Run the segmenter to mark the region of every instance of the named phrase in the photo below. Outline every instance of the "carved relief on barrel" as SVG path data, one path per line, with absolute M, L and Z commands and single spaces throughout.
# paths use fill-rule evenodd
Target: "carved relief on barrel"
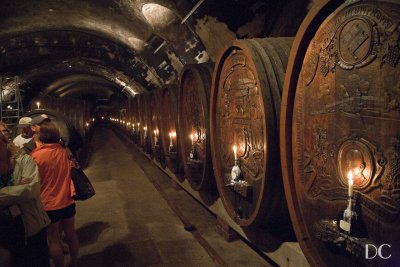
M 166 87 L 161 90 L 160 97 L 160 108 L 161 112 L 160 121 L 160 128 L 161 132 L 162 146 L 165 157 L 167 167 L 174 173 L 179 172 L 179 168 L 180 162 L 179 158 L 178 139 L 181 137 L 177 134 L 178 108 L 177 91 L 176 87 Z
M 209 133 L 209 95 L 210 91 L 212 70 L 211 65 L 207 64 L 200 64 L 198 65 L 186 65 L 181 74 L 181 81 L 179 95 L 179 137 L 181 156 L 184 166 L 185 176 L 194 190 L 210 189 L 215 190 L 215 184 L 212 169 L 212 164 L 210 152 Z
M 288 222 L 287 208 L 284 198 L 279 155 L 279 139 L 278 135 L 280 102 L 284 75 L 291 45 L 293 38 L 268 38 L 236 41 L 222 53 L 214 70 L 211 100 L 211 132 L 212 156 L 218 189 L 225 207 L 231 217 L 241 226 L 251 226 L 280 221 Z
M 349 1 L 338 8 L 329 2 L 304 23 L 297 37 L 288 72 L 282 109 L 282 158 L 287 199 L 291 207 L 290 213 L 297 237 L 309 261 L 316 266 L 327 265 L 331 266 L 366 265 L 376 266 L 400 262 L 400 157 L 400 71 L 399 67 L 400 51 L 400 6 L 392 1 Z M 378 248 L 383 244 L 387 244 L 380 256 L 373 257 L 372 245 Z M 310 35 L 310 29 L 317 29 L 315 33 Z

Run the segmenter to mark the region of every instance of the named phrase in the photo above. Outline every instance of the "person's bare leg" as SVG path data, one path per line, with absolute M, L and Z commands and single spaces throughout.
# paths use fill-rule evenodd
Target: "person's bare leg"
M 70 257 L 71 261 L 71 266 L 73 267 L 77 267 L 78 265 L 78 260 L 79 252 L 78 254 L 79 248 L 79 243 L 77 235 L 75 230 L 74 217 L 73 215 L 73 217 L 66 219 L 62 220 L 61 223 L 69 248 Z
M 63 238 L 63 231 L 61 223 L 60 224 L 60 228 L 59 226 L 61 240 L 64 254 L 69 254 L 69 248 L 68 244 L 66 244 L 64 239 Z
M 60 232 L 60 222 L 50 224 L 47 228 L 47 235 L 49 248 L 49 252 L 52 259 L 55 267 L 64 267 L 64 255 L 62 247 Z

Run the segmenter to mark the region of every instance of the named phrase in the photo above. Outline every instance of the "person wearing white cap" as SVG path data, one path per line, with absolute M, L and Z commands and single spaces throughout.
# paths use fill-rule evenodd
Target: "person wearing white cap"
M 31 128 L 32 122 L 32 118 L 28 117 L 24 117 L 20 118 L 17 128 L 21 128 L 22 130 L 21 134 L 20 134 L 14 138 L 13 143 L 17 146 L 21 148 L 22 148 L 25 143 L 29 142 L 32 138 L 34 133 Z

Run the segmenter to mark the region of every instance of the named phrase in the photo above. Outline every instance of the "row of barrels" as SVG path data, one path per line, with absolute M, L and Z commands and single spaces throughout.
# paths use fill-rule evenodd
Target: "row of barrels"
M 279 108 L 285 71 L 293 38 L 270 38 L 237 41 L 225 51 L 215 69 L 211 64 L 188 65 L 182 70 L 179 90 L 169 86 L 159 92 L 148 94 L 141 94 L 135 97 L 128 107 L 124 108 L 122 114 L 114 116 L 132 135 L 144 151 L 162 163 L 178 176 L 186 178 L 194 190 L 207 194 L 215 195 L 219 192 L 230 215 L 240 226 L 264 225 L 269 222 L 288 219 L 287 207 L 284 196 L 279 157 Z M 243 172 L 241 181 L 246 181 L 240 189 L 227 186 L 231 181 L 231 171 L 235 163 L 234 157 L 239 158 L 236 162 Z M 265 97 L 274 101 L 272 105 L 265 105 Z M 214 78 L 214 90 L 211 90 L 214 69 Z M 236 157 L 232 148 L 237 145 Z
M 295 38 L 275 38 L 236 40 L 222 52 L 215 65 L 188 65 L 182 70 L 179 88 L 164 88 L 161 92 L 137 96 L 119 120 L 133 122 L 132 133 L 142 133 L 139 142 L 151 154 L 156 155 L 160 140 L 164 157 L 157 157 L 179 176 L 182 167 L 186 178 L 195 191 L 214 192 L 215 185 L 226 210 L 233 220 L 242 227 L 280 227 L 290 219 L 299 242 L 306 257 L 313 266 L 385 265 L 390 266 L 400 262 L 400 165 L 400 89 L 399 75 L 400 45 L 400 4 L 395 1 L 321 1 L 319 8 L 311 11 L 304 21 Z

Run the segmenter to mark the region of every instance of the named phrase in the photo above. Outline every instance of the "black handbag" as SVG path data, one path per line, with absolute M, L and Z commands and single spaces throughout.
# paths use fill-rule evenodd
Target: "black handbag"
M 93 186 L 90 181 L 86 175 L 80 167 L 74 167 L 74 165 L 71 169 L 71 178 L 75 188 L 75 195 L 71 197 L 75 200 L 85 200 L 90 198 L 95 195 L 95 191 Z

